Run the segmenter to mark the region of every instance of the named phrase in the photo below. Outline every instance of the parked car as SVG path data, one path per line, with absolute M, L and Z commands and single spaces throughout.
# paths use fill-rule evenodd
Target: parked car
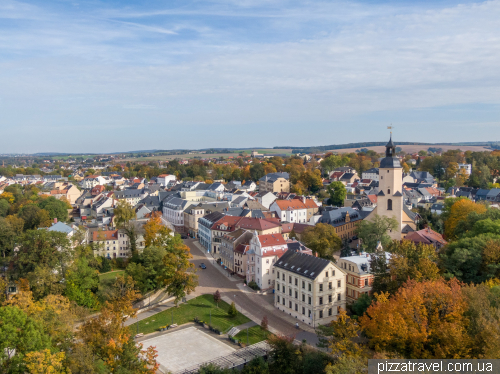
M 199 267 L 203 269 L 206 269 L 206 265 L 203 263 L 201 263 Z

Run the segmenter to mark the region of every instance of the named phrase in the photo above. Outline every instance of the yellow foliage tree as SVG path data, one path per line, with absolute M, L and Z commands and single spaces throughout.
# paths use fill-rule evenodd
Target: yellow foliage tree
M 171 233 L 171 230 L 161 223 L 161 212 L 153 212 L 150 218 L 144 226 L 145 233 L 144 237 L 146 247 L 152 245 L 161 246 L 166 245 L 166 242 Z
M 485 213 L 486 209 L 485 205 L 481 204 L 474 203 L 473 201 L 466 199 L 460 199 L 455 202 L 451 207 L 449 216 L 445 223 L 445 230 L 444 232 L 447 240 L 452 240 L 456 238 L 455 230 L 459 222 L 464 221 L 471 212 L 475 212 L 479 214 Z
M 42 351 L 36 352 L 31 352 L 27 353 L 24 359 L 25 364 L 27 369 L 30 374 L 71 374 L 70 370 L 64 367 L 63 361 L 65 360 L 65 353 L 61 352 L 53 354 L 47 349 Z
M 11 205 L 13 203 L 15 199 L 13 194 L 9 192 L 2 192 L 4 193 L 0 194 L 0 199 L 4 199 L 8 201 Z

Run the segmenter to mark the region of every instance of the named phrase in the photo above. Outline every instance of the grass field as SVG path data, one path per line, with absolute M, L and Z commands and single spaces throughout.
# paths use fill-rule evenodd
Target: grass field
M 254 326 L 248 329 L 248 344 L 251 345 L 267 339 L 267 337 L 270 333 L 266 331 L 261 330 L 260 326 Z M 243 343 L 247 344 L 247 331 L 246 329 L 241 331 L 236 335 L 235 334 L 234 338 Z
M 147 334 L 158 330 L 160 327 L 172 324 L 172 315 L 173 317 L 173 323 L 180 325 L 193 321 L 194 317 L 198 317 L 201 320 L 209 324 L 211 318 L 211 325 L 221 331 L 226 331 L 229 327 L 240 325 L 250 321 L 248 318 L 240 313 L 235 318 L 230 318 L 227 313 L 230 305 L 220 300 L 218 308 L 215 302 L 212 295 L 202 295 L 185 303 L 176 308 L 171 308 L 140 321 L 139 322 L 139 332 Z M 129 326 L 134 333 L 137 331 L 137 323 Z
M 126 272 L 123 270 L 119 270 L 117 271 L 113 271 L 105 273 L 100 274 L 99 276 L 100 280 L 114 279 L 115 277 L 119 275 L 122 275 Z

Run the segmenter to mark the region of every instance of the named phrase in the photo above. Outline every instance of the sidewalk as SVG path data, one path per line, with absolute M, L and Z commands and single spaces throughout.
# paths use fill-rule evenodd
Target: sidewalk
M 216 268 L 225 276 L 231 281 L 236 282 L 240 282 L 244 281 L 240 278 L 236 276 L 228 276 L 228 271 L 223 269 L 221 265 L 218 264 L 212 256 L 208 253 L 207 253 L 205 248 L 200 244 L 198 240 L 194 241 L 193 242 L 193 243 L 203 254 L 213 265 Z

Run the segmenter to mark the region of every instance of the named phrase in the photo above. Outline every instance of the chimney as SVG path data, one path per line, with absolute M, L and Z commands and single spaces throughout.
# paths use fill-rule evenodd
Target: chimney
M 57 218 L 58 217 L 54 218 L 54 224 L 58 223 L 57 222 Z

